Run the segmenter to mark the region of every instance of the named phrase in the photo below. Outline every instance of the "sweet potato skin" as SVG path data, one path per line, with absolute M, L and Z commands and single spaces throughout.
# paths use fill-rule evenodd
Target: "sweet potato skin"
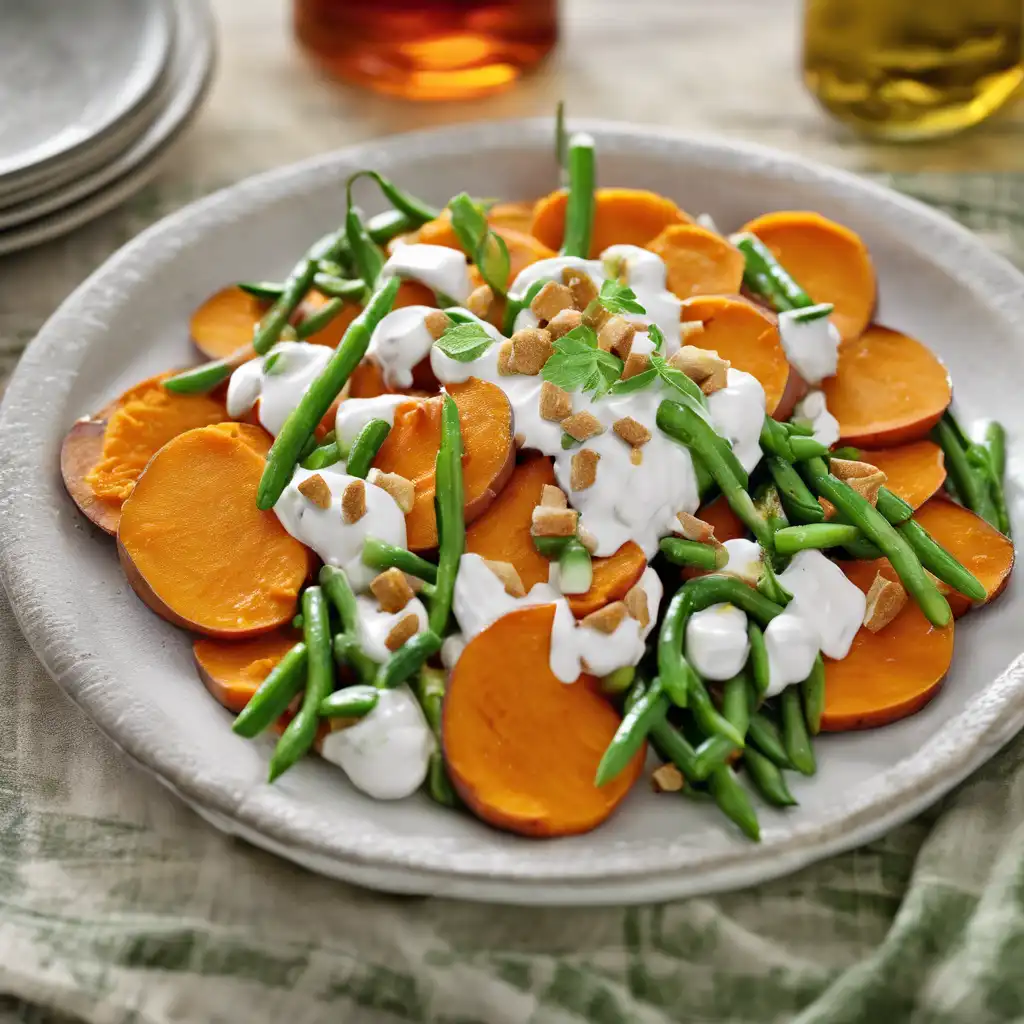
M 87 475 L 102 456 L 104 434 L 106 426 L 106 419 L 84 419 L 76 422 L 65 436 L 62 443 L 60 456 L 61 472 L 65 488 L 79 510 L 90 522 L 109 535 L 115 535 L 120 517 L 120 504 L 99 498 L 85 479 Z

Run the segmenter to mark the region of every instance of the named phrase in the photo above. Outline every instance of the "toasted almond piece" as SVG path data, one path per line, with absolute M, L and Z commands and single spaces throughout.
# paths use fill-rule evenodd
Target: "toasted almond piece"
M 599 296 L 598 288 L 588 274 L 581 270 L 574 268 L 564 268 L 563 273 L 563 282 L 570 290 L 575 310 L 582 312 L 595 299 Z
M 602 434 L 604 430 L 599 420 L 589 411 L 583 411 L 565 418 L 561 421 L 562 429 L 577 441 L 582 442 L 592 437 Z
M 549 321 L 564 309 L 573 309 L 573 297 L 569 288 L 564 284 L 560 284 L 554 281 L 548 281 L 540 290 L 530 304 L 530 309 L 538 319 L 543 322 Z
M 512 355 L 512 365 L 514 372 L 527 375 L 538 375 L 553 351 L 550 335 L 546 330 L 535 328 L 527 328 L 515 332 L 511 337 Z
M 582 449 L 573 455 L 571 461 L 570 485 L 573 492 L 589 488 L 596 482 L 597 470 L 600 455 L 591 449 Z
M 581 625 L 598 631 L 605 634 L 612 634 L 628 615 L 626 604 L 622 601 L 615 601 L 588 615 L 581 620 Z
M 567 508 L 568 504 L 566 495 L 559 487 L 548 484 L 543 485 L 540 505 L 552 508 Z
M 354 479 L 345 488 L 342 495 L 342 519 L 344 523 L 351 524 L 359 521 L 366 513 L 366 496 L 364 480 Z
M 582 315 L 577 309 L 564 309 L 548 321 L 546 328 L 551 336 L 552 340 L 556 340 L 582 324 Z
M 586 528 L 581 526 L 577 532 L 577 538 L 582 546 L 592 555 L 597 551 L 598 543 L 596 536 Z
M 683 321 L 680 324 L 680 340 L 682 345 L 689 344 L 694 344 L 704 332 L 705 328 L 703 323 L 699 320 Z
M 685 782 L 683 775 L 675 764 L 667 763 L 662 765 L 651 773 L 652 788 L 657 792 L 679 792 L 684 788 Z
M 499 375 L 514 375 L 518 371 L 514 368 L 513 359 L 513 347 L 511 341 L 505 341 L 500 345 L 498 355 L 498 362 L 497 366 Z
M 576 532 L 578 521 L 578 514 L 576 510 L 568 508 L 558 508 L 542 505 L 534 506 L 531 519 L 531 532 L 533 536 L 562 537 L 573 536 Z
M 598 333 L 598 347 L 605 351 L 610 352 L 624 360 L 629 357 L 636 331 L 636 327 L 622 316 L 612 316 L 605 321 Z
M 442 310 L 434 310 L 425 315 L 424 320 L 424 324 L 428 332 L 435 341 L 439 339 L 449 327 L 453 326 L 453 322 Z
M 705 543 L 711 543 L 714 539 L 714 527 L 708 523 L 684 511 L 677 513 L 677 519 L 679 523 L 679 532 L 684 539 Z
M 647 443 L 651 438 L 651 432 L 642 424 L 628 415 L 614 422 L 613 429 L 617 435 L 629 444 L 635 446 L 641 446 Z
M 854 460 L 832 459 L 829 465 L 830 472 L 868 500 L 872 505 L 876 505 L 878 490 L 885 484 L 887 477 L 885 473 L 870 463 Z
M 630 352 L 625 361 L 621 379 L 626 380 L 643 372 L 650 368 L 650 358 L 648 354 Z
M 329 486 L 320 474 L 314 474 L 299 484 L 297 489 L 301 494 L 319 508 L 325 509 L 331 505 L 331 492 Z
M 668 361 L 671 366 L 679 370 L 700 386 L 705 395 L 727 387 L 727 373 L 730 366 L 729 361 L 721 358 L 716 351 L 699 348 L 691 345 L 684 345 Z
M 837 509 L 829 500 L 819 496 L 817 500 L 824 512 L 826 522 L 831 520 L 837 515 Z
M 630 457 L 631 464 L 635 466 L 640 466 L 643 462 L 643 447 L 635 446 L 631 448 Z
M 466 301 L 465 307 L 468 311 L 481 319 L 486 319 L 494 299 L 494 293 L 488 284 L 482 284 L 471 292 Z
M 631 588 L 625 596 L 624 601 L 628 614 L 634 619 L 639 622 L 642 628 L 646 628 L 650 622 L 650 616 L 646 591 L 638 584 Z
M 521 579 L 515 567 L 509 562 L 484 559 L 484 563 L 502 582 L 508 595 L 517 598 L 523 597 L 527 594 Z
M 404 573 L 398 569 L 393 567 L 381 573 L 370 582 L 370 590 L 377 599 L 381 609 L 385 612 L 392 614 L 402 610 L 415 595 Z
M 560 422 L 572 414 L 572 398 L 570 393 L 548 381 L 544 381 L 541 386 L 539 401 L 539 409 L 541 417 L 547 421 Z
M 410 480 L 396 473 L 386 473 L 372 467 L 367 476 L 367 481 L 387 492 L 394 500 L 404 514 L 408 515 L 412 510 L 415 499 L 415 484 Z
M 394 625 L 385 638 L 385 645 L 389 651 L 395 651 L 417 634 L 419 627 L 419 619 L 415 614 L 411 613 L 402 618 Z
M 899 582 L 887 579 L 881 573 L 877 573 L 866 596 L 866 608 L 863 623 L 864 627 L 873 633 L 877 633 L 895 619 L 907 602 L 907 593 Z
M 604 306 L 597 302 L 592 302 L 583 310 L 582 319 L 583 324 L 598 332 L 611 317 L 612 315 Z

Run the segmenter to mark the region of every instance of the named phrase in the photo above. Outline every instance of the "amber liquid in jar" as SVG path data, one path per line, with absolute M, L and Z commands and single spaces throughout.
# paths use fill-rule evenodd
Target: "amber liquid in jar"
M 839 119 L 873 135 L 896 140 L 921 139 L 949 134 L 976 124 L 1000 107 L 1024 80 L 1024 0 L 807 0 L 804 42 L 804 74 L 806 85 L 821 104 Z
M 299 41 L 333 75 L 387 93 L 418 101 L 469 98 L 494 93 L 510 86 L 522 72 L 538 63 L 554 46 L 557 35 L 557 0 L 333 0 L 294 0 L 295 31 Z

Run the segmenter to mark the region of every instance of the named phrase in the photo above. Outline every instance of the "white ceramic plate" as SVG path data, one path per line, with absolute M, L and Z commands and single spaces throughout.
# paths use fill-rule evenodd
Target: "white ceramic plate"
M 192 668 L 189 638 L 150 613 L 128 590 L 110 539 L 92 530 L 62 491 L 58 469 L 60 439 L 71 423 L 140 378 L 190 359 L 186 325 L 189 313 L 206 295 L 232 279 L 283 276 L 298 252 L 343 216 L 345 175 L 357 168 L 373 166 L 439 204 L 456 191 L 523 199 L 545 193 L 556 179 L 549 121 L 463 127 L 369 144 L 251 179 L 180 211 L 137 237 L 78 289 L 31 344 L 9 387 L 0 420 L 0 571 L 30 644 L 60 684 L 108 736 L 217 826 L 328 875 L 387 890 L 528 903 L 593 903 L 656 900 L 745 885 L 785 873 L 827 854 L 865 842 L 925 807 L 991 756 L 1024 724 L 1022 588 L 1013 583 L 998 603 L 958 624 L 955 664 L 941 693 L 920 714 L 886 729 L 820 739 L 818 776 L 792 782 L 801 806 L 786 813 L 760 808 L 764 841 L 755 845 L 736 836 L 716 811 L 637 787 L 619 814 L 589 836 L 534 842 L 492 830 L 468 816 L 441 810 L 424 798 L 376 804 L 351 789 L 336 768 L 309 758 L 272 787 L 263 782 L 270 742 L 250 743 L 230 733 L 230 716 L 209 697 Z M 812 208 L 853 226 L 869 243 L 881 280 L 880 319 L 924 338 L 948 362 L 964 414 L 998 416 L 1009 429 L 1011 477 L 1020 479 L 1024 364 L 1018 340 L 1024 327 L 1024 279 L 966 231 L 922 206 L 848 175 L 763 149 L 595 122 L 602 182 L 653 188 L 731 228 L 763 210 Z M 1009 497 L 1019 526 L 1020 490 L 1014 484 Z

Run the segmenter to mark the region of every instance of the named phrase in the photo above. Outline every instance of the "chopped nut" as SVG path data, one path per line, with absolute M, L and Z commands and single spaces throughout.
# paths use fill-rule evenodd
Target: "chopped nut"
M 599 297 L 599 291 L 591 278 L 585 271 L 574 268 L 564 268 L 563 273 L 563 282 L 570 290 L 574 307 L 581 312 L 595 299 Z
M 610 352 L 625 360 L 630 354 L 636 330 L 634 325 L 621 316 L 613 316 L 606 320 L 598 332 L 598 347 L 605 351 Z
M 377 599 L 381 609 L 388 613 L 395 613 L 402 610 L 415 595 L 403 571 L 393 567 L 380 574 L 371 581 L 370 586 L 371 591 Z
M 592 437 L 602 434 L 604 430 L 599 420 L 589 411 L 584 411 L 565 418 L 561 421 L 562 429 L 577 441 L 582 442 Z
M 505 341 L 500 345 L 498 355 L 498 362 L 497 366 L 499 375 L 512 375 L 517 372 L 513 364 L 513 347 L 511 341 Z
M 502 582 L 508 595 L 517 598 L 524 597 L 527 593 L 515 566 L 508 562 L 484 559 L 484 563 Z
M 588 615 L 580 621 L 582 626 L 591 628 L 605 634 L 610 634 L 614 632 L 627 616 L 627 607 L 623 601 L 615 601 Z
M 541 417 L 546 420 L 554 422 L 560 422 L 572 414 L 572 398 L 570 393 L 548 381 L 544 381 L 541 386 L 539 402 L 539 409 Z
M 640 466 L 643 462 L 643 451 L 641 447 L 636 446 L 631 449 L 630 456 L 631 465 Z
M 534 506 L 531 521 L 531 532 L 533 536 L 548 537 L 572 537 L 576 532 L 578 521 L 578 514 L 575 510 L 567 508 L 558 508 L 542 505 Z
M 642 424 L 628 415 L 614 422 L 613 429 L 617 435 L 629 444 L 635 446 L 641 446 L 647 443 L 651 438 L 651 432 Z
M 650 616 L 646 591 L 639 585 L 634 585 L 625 596 L 624 601 L 628 614 L 640 623 L 642 628 L 646 628 L 650 622 Z
M 385 638 L 385 645 L 389 651 L 395 651 L 411 638 L 416 635 L 419 630 L 419 619 L 415 614 L 411 613 L 402 618 L 394 625 Z
M 821 506 L 825 514 L 825 520 L 828 521 L 832 520 L 837 514 L 837 509 L 829 500 L 819 496 L 817 500 L 819 505 Z
M 351 524 L 359 521 L 366 513 L 366 494 L 364 481 L 360 479 L 351 481 L 345 488 L 342 495 L 342 519 L 344 523 Z
M 591 449 L 582 449 L 573 455 L 571 461 L 570 485 L 573 492 L 589 488 L 595 483 L 600 455 Z
M 680 525 L 679 532 L 685 539 L 702 543 L 708 543 L 714 541 L 714 527 L 708 523 L 686 512 L 678 512 L 677 519 Z
M 442 310 L 434 310 L 424 316 L 424 324 L 428 332 L 435 341 L 439 339 L 449 327 L 453 326 L 453 322 Z
M 328 508 L 331 503 L 331 490 L 320 474 L 314 474 L 299 484 L 297 489 L 301 494 L 315 505 L 322 509 Z
M 596 552 L 598 545 L 596 536 L 584 527 L 579 527 L 577 533 L 577 538 L 581 545 L 592 555 Z
M 907 602 L 907 595 L 902 585 L 898 582 L 887 579 L 879 571 L 875 577 L 867 594 L 867 602 L 863 624 L 865 628 L 874 633 L 878 632 L 895 619 Z
M 482 284 L 473 290 L 468 297 L 464 307 L 471 313 L 482 319 L 486 319 L 494 299 L 494 293 L 488 284 Z
M 539 373 L 553 351 L 550 335 L 546 330 L 535 328 L 527 328 L 516 332 L 511 336 L 512 356 L 511 362 L 514 372 L 527 375 L 535 375 Z
M 584 310 L 582 316 L 582 321 L 584 325 L 591 327 L 594 331 L 599 331 L 612 315 L 604 306 L 597 302 L 591 302 Z
M 369 471 L 367 478 L 368 482 L 387 492 L 394 500 L 404 514 L 408 515 L 412 510 L 415 499 L 415 486 L 413 482 L 396 473 L 386 473 L 374 468 Z
M 560 312 L 548 322 L 546 328 L 551 336 L 552 340 L 556 340 L 582 324 L 582 314 L 576 309 L 565 309 Z
M 540 504 L 547 507 L 564 509 L 568 507 L 567 498 L 564 492 L 558 487 L 553 485 L 545 484 L 543 486 Z
M 513 438 L 514 443 L 517 449 L 520 449 L 524 447 L 526 443 L 526 435 L 521 432 L 517 432 Z
M 650 368 L 650 359 L 649 355 L 640 353 L 635 353 L 631 351 L 626 359 L 621 379 L 626 380 L 643 372 Z
M 872 505 L 876 504 L 878 491 L 887 479 L 886 473 L 871 464 L 854 460 L 832 459 L 829 466 L 830 472 L 868 500 Z
M 703 322 L 696 320 L 691 321 L 682 321 L 680 325 L 680 336 L 681 344 L 694 344 L 705 329 Z
M 730 366 L 729 361 L 721 358 L 716 351 L 703 349 L 690 345 L 684 345 L 669 360 L 669 364 L 682 372 L 701 387 L 704 394 L 710 394 L 725 387 L 727 383 L 727 372 Z
M 667 763 L 652 772 L 651 778 L 652 786 L 655 792 L 679 792 L 684 788 L 685 782 L 683 775 L 675 764 Z
M 535 296 L 530 305 L 530 309 L 538 319 L 543 322 L 549 321 L 563 310 L 573 309 L 573 297 L 569 288 L 565 285 L 552 281 L 548 281 Z

